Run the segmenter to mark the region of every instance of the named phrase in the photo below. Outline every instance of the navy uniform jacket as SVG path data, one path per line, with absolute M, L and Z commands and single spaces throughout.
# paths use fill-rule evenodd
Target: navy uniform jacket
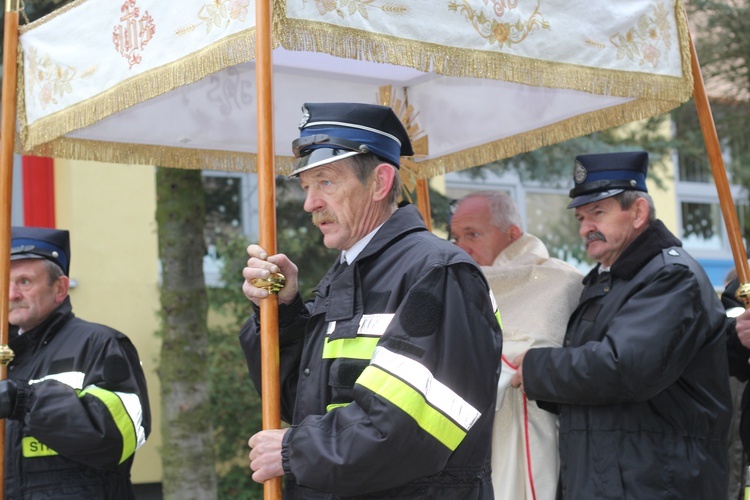
M 428 232 L 415 208 L 409 206 L 398 210 L 382 227 L 352 265 L 336 276 L 336 264 L 318 285 L 314 302 L 305 305 L 301 299 L 279 309 L 282 419 L 293 424 L 283 443 L 282 459 L 286 477 L 286 498 L 336 498 L 340 496 L 438 499 L 493 498 L 490 471 L 490 448 L 501 346 L 500 328 L 494 313 L 490 291 L 479 268 L 462 250 Z M 243 326 L 241 341 L 255 386 L 260 390 L 259 329 L 257 314 Z
M 728 474 L 727 435 L 731 410 L 725 335 L 728 324 L 723 308 L 704 271 L 660 221 L 655 221 L 622 253 L 609 272 L 599 275 L 598 266 L 585 278 L 580 303 L 570 318 L 563 347 L 528 350 L 523 363 L 524 388 L 529 398 L 560 404 L 560 475 L 563 497 L 574 499 L 719 498 L 727 496 Z
M 5 499 L 135 499 L 130 477 L 130 472 L 135 450 L 144 443 L 150 431 L 150 412 L 145 379 L 136 350 L 125 335 L 105 326 L 87 322 L 73 316 L 69 297 L 42 324 L 20 335 L 12 335 L 9 345 L 16 355 L 8 368 L 8 378 L 18 382 L 18 391 L 13 414 L 6 420 Z

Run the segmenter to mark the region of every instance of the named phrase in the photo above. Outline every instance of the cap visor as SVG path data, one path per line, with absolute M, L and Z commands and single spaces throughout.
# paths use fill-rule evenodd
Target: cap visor
M 44 259 L 49 258 L 41 255 L 29 253 L 18 253 L 14 254 L 11 254 L 10 259 L 11 261 L 15 260 L 34 259 Z
M 608 198 L 620 194 L 626 190 L 620 189 L 614 189 L 610 190 L 604 191 L 578 196 L 574 198 L 567 207 L 569 209 L 574 208 Z

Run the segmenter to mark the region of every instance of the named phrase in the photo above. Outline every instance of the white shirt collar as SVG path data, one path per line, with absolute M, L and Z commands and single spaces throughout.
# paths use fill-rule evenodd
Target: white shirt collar
M 341 252 L 340 261 L 342 263 L 346 260 L 347 264 L 351 264 L 358 256 L 361 252 L 372 239 L 381 227 L 382 227 L 383 223 L 368 234 L 364 237 L 358 241 L 350 248 Z

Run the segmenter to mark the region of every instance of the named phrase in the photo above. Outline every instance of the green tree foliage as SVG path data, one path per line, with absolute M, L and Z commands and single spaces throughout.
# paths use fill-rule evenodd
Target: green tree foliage
M 203 187 L 200 170 L 157 168 L 156 185 L 158 199 L 156 217 L 158 228 L 159 255 L 162 267 L 160 292 L 162 343 L 160 354 L 159 373 L 161 384 L 163 492 L 166 499 L 199 498 L 214 498 L 216 493 L 216 481 L 213 428 L 211 424 L 213 409 L 210 404 L 211 386 L 205 374 L 208 372 L 208 329 L 207 322 L 208 304 L 203 270 L 205 201 L 202 195 Z
M 209 369 L 213 426 L 215 430 L 215 442 L 218 465 L 218 483 L 219 499 L 248 500 L 260 499 L 264 496 L 262 486 L 252 481 L 249 466 L 247 441 L 251 435 L 261 429 L 261 401 L 249 378 L 245 360 L 238 341 L 239 328 L 251 314 L 250 304 L 241 291 L 242 277 L 241 273 L 246 261 L 246 248 L 249 243 L 243 236 L 236 234 L 218 242 L 218 249 L 223 261 L 221 276 L 223 286 L 209 289 L 209 306 L 222 317 L 209 330 Z

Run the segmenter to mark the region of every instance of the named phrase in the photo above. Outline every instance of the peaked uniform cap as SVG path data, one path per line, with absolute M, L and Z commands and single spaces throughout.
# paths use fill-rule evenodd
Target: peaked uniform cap
M 573 208 L 611 197 L 628 190 L 635 190 L 647 192 L 646 181 L 646 176 L 648 168 L 648 154 L 644 152 L 623 152 L 619 153 L 612 153 L 580 155 L 575 158 L 573 177 L 575 186 L 568 194 L 572 200 L 567 208 Z
M 407 131 L 392 109 L 386 106 L 358 103 L 305 103 L 302 108 L 303 114 L 300 124 L 300 137 L 292 143 L 294 156 L 300 159 L 290 177 L 297 177 L 301 172 L 342 159 L 360 154 L 371 153 L 399 168 L 401 156 L 410 156 L 414 155 Z
M 69 276 L 70 256 L 69 231 L 49 228 L 27 227 L 13 226 L 11 233 L 11 253 L 10 260 L 35 259 L 44 259 L 52 261 L 62 269 L 65 275 Z

